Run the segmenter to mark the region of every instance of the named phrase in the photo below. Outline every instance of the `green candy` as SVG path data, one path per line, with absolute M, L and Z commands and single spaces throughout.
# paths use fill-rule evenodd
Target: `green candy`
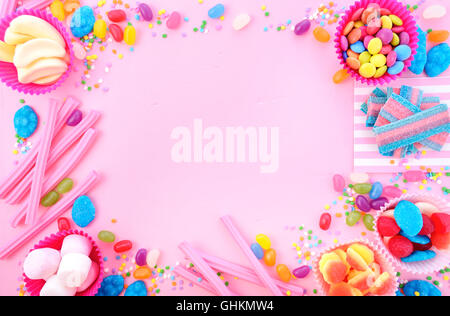
M 60 196 L 57 192 L 53 191 L 52 191 L 48 193 L 41 199 L 40 204 L 45 207 L 50 207 L 56 204 L 58 201 L 60 197 Z
M 349 226 L 354 226 L 361 218 L 361 213 L 356 211 L 352 211 L 347 217 L 346 220 L 346 224 Z
M 110 243 L 114 242 L 116 237 L 115 236 L 112 232 L 106 231 L 100 231 L 98 234 L 99 241 L 100 240 L 104 242 L 109 243 Z
M 61 195 L 67 193 L 72 190 L 73 186 L 73 180 L 69 178 L 65 178 L 58 184 L 55 190 Z
M 358 183 L 360 184 L 355 184 L 353 188 L 354 189 L 356 193 L 361 194 L 367 194 L 371 191 L 372 187 L 373 186 L 369 183 Z
M 366 228 L 370 231 L 374 231 L 374 218 L 373 216 L 369 214 L 365 214 L 363 218 L 363 222 Z

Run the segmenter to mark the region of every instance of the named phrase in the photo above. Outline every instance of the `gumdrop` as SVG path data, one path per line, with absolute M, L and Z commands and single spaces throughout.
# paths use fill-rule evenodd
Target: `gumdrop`
M 429 50 L 427 57 L 427 62 L 425 66 L 425 70 L 426 74 L 430 77 L 435 77 L 439 75 L 445 71 L 450 65 L 450 48 L 447 43 L 442 43 Z
M 410 65 L 409 70 L 415 74 L 421 74 L 424 70 L 425 66 L 427 62 L 427 57 L 426 44 L 427 42 L 426 33 L 422 31 L 420 27 L 418 27 L 418 32 L 419 34 L 418 39 L 419 39 L 417 51 L 412 62 L 411 63 L 411 67 Z

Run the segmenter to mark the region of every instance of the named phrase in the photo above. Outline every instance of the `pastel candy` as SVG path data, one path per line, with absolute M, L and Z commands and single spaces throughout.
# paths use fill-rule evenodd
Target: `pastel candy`
M 393 37 L 393 33 L 391 29 L 385 28 L 383 28 L 377 32 L 376 37 L 380 39 L 382 41 L 383 45 L 387 45 L 388 44 L 392 41 Z
M 72 209 L 72 218 L 76 224 L 80 227 L 85 227 L 89 225 L 93 221 L 95 217 L 95 208 L 91 200 L 86 196 L 80 196 L 75 202 Z
M 350 180 L 354 183 L 366 183 L 368 182 L 370 178 L 368 174 L 366 173 L 356 173 L 354 172 L 350 174 Z
M 333 177 L 333 187 L 335 191 L 340 193 L 344 190 L 345 186 L 345 180 L 343 176 L 339 174 L 335 174 Z
M 59 278 L 65 286 L 72 287 L 80 287 L 86 280 L 88 276 L 92 263 L 91 259 L 87 256 L 79 253 L 69 253 L 62 257 L 59 268 L 57 274 Z
M 404 68 L 404 63 L 401 61 L 396 61 L 392 66 L 388 68 L 388 73 L 392 75 L 396 75 L 402 72 Z
M 37 127 L 38 123 L 38 117 L 34 110 L 30 106 L 26 105 L 21 108 L 15 113 L 14 120 L 14 127 L 17 135 L 23 138 L 27 138 L 31 136 L 35 131 Z
M 61 249 L 61 256 L 63 257 L 68 254 L 71 253 L 75 253 L 84 254 L 85 256 L 89 256 L 91 252 L 92 248 L 92 244 L 91 243 L 86 237 L 80 235 L 74 234 L 72 235 L 68 235 L 68 236 L 64 238 Z
M 147 289 L 146 284 L 142 281 L 138 280 L 140 281 L 137 281 L 128 286 L 125 292 L 124 296 L 147 296 Z
M 76 10 L 73 15 L 70 26 L 71 31 L 74 37 L 80 38 L 85 36 L 89 34 L 93 29 L 95 22 L 95 15 L 93 9 L 89 6 L 83 6 Z
M 424 261 L 432 259 L 436 257 L 436 253 L 434 251 L 430 250 L 425 250 L 427 251 L 415 251 L 409 256 L 401 259 L 402 262 L 406 263 L 410 263 Z
M 396 222 L 403 232 L 409 236 L 414 236 L 418 235 L 421 230 L 423 226 L 423 222 L 422 215 L 418 207 L 411 202 L 410 201 L 402 200 L 397 205 L 395 208 L 394 215 Z
M 383 191 L 383 186 L 380 182 L 376 182 L 372 184 L 372 188 L 370 192 L 369 193 L 369 197 L 372 199 L 376 199 L 380 197 Z
M 425 66 L 425 70 L 426 74 L 430 77 L 435 77 L 439 75 L 445 71 L 450 65 L 450 48 L 447 43 L 442 43 L 432 48 L 428 53 L 426 65 Z
M 407 45 L 399 45 L 394 49 L 397 55 L 397 60 L 400 61 L 404 61 L 408 59 L 411 55 L 411 48 Z
M 442 17 L 446 15 L 446 9 L 445 7 L 441 5 L 435 4 L 436 5 L 431 5 L 426 8 L 423 12 L 422 15 L 424 18 L 425 19 L 437 19 Z
M 91 286 L 96 280 L 99 274 L 99 266 L 96 262 L 92 262 L 91 267 L 89 271 L 88 275 L 86 279 L 82 284 L 81 286 L 77 288 L 77 292 L 83 292 Z
M 233 21 L 232 25 L 233 29 L 237 31 L 242 29 L 246 27 L 250 22 L 251 21 L 251 17 L 247 14 L 244 13 L 244 14 L 237 15 Z
M 418 202 L 414 204 L 419 208 L 421 212 L 427 215 L 431 216 L 432 213 L 440 212 L 439 208 L 438 208 L 434 205 L 430 203 L 424 202 Z
M 400 40 L 400 44 L 403 45 L 408 45 L 410 41 L 410 38 L 408 33 L 406 32 L 401 32 L 399 36 Z
M 257 258 L 259 260 L 263 259 L 264 255 L 264 252 L 261 246 L 257 243 L 252 243 L 250 247 L 252 251 Z
M 350 45 L 350 49 L 354 52 L 359 54 L 365 51 L 365 48 L 363 42 L 359 41 L 356 42 Z
M 157 264 L 160 254 L 160 253 L 159 249 L 152 249 L 152 250 L 148 252 L 146 259 L 147 265 L 150 267 L 155 267 Z
M 58 297 L 67 296 L 74 296 L 76 293 L 77 288 L 73 287 L 68 287 L 63 283 L 64 282 L 57 277 L 59 276 L 54 275 L 53 276 L 49 278 L 42 288 L 40 292 L 40 296 L 60 296 Z
M 442 294 L 440 290 L 432 284 L 426 281 L 422 280 L 413 280 L 408 282 L 408 283 L 404 285 L 403 290 L 406 296 L 412 296 L 416 297 L 417 292 L 419 296 L 427 297 L 434 296 L 442 296 Z
M 427 40 L 425 32 L 423 32 L 418 26 L 418 31 L 419 35 L 418 37 L 419 41 L 417 51 L 413 59 L 409 68 L 409 70 L 415 74 L 421 74 L 424 70 L 427 60 L 427 55 L 426 46 Z
M 422 235 L 413 236 L 409 236 L 403 232 L 400 232 L 400 235 L 410 240 L 411 242 L 423 245 L 425 245 L 431 242 L 430 238 L 426 236 Z
M 223 4 L 219 3 L 213 7 L 208 11 L 208 16 L 213 19 L 217 19 L 224 15 L 225 11 L 225 8 Z
M 103 279 L 101 286 L 96 296 L 119 296 L 121 292 L 122 292 L 124 288 L 125 282 L 124 278 L 120 275 L 112 275 Z
M 41 248 L 31 251 L 27 256 L 24 261 L 23 265 L 24 273 L 29 279 L 38 280 L 42 279 L 46 280 L 48 279 L 57 272 L 61 259 L 60 253 L 56 250 L 51 248 Z
M 395 198 L 399 197 L 402 195 L 402 191 L 398 188 L 394 186 L 387 186 L 383 188 L 383 194 L 388 197 Z

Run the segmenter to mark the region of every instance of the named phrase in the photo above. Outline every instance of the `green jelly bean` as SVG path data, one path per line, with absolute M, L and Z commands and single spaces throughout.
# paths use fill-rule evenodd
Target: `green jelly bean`
M 361 213 L 357 211 L 353 211 L 347 216 L 346 220 L 346 224 L 349 226 L 353 226 L 359 221 L 361 217 Z
M 355 184 L 353 188 L 354 189 L 356 193 L 361 194 L 367 194 L 371 191 L 372 187 L 373 186 L 369 183 L 358 183 L 360 184 Z
M 116 237 L 115 236 L 112 232 L 106 231 L 100 231 L 98 234 L 99 241 L 100 240 L 104 242 L 110 243 L 114 242 Z
M 363 222 L 366 228 L 370 231 L 374 231 L 374 218 L 373 216 L 369 214 L 365 214 L 363 218 Z
M 58 184 L 55 191 L 62 195 L 71 191 L 73 187 L 73 180 L 69 178 L 65 178 Z
M 45 207 L 50 207 L 56 204 L 58 201 L 60 197 L 60 196 L 57 192 L 53 191 L 52 191 L 48 193 L 41 199 L 40 204 Z

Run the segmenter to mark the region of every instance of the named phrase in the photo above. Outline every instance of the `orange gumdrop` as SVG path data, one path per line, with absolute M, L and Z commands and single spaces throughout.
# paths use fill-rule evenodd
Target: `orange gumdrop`
M 434 232 L 431 236 L 431 241 L 433 246 L 440 250 L 445 250 L 449 248 L 450 244 L 450 233 L 443 234 L 441 233 Z
M 365 271 L 369 268 L 366 262 L 362 256 L 357 253 L 354 249 L 348 247 L 347 252 L 347 261 L 351 266 L 353 268 L 359 271 Z
M 443 42 L 447 40 L 449 36 L 449 32 L 445 30 L 437 30 L 435 31 L 431 31 L 428 35 L 428 40 L 432 42 L 439 43 Z
M 328 295 L 331 296 L 362 296 L 362 294 L 359 290 L 354 288 L 350 285 L 344 282 L 339 283 L 331 285 L 330 290 L 329 288 Z
M 150 278 L 152 275 L 151 269 L 150 268 L 146 266 L 143 266 L 136 269 L 133 274 L 133 277 L 138 280 L 141 280 Z
M 377 295 L 382 295 L 386 294 L 389 290 L 392 284 L 392 278 L 390 274 L 386 272 L 384 272 L 376 279 L 373 285 L 370 290 L 370 293 Z
M 265 251 L 263 259 L 266 265 L 269 266 L 274 266 L 276 262 L 276 251 L 273 249 L 271 248 Z
M 346 69 L 341 69 L 336 72 L 333 77 L 333 82 L 336 84 L 338 84 L 342 82 L 349 77 L 349 75 Z
M 324 43 L 329 41 L 330 39 L 330 34 L 323 28 L 319 26 L 314 29 L 313 34 L 317 41 L 318 40 L 320 42 L 324 42 Z
M 325 281 L 329 284 L 336 284 L 341 282 L 344 281 L 347 275 L 347 266 L 341 261 L 330 260 L 325 263 L 323 268 L 322 270 L 322 274 Z

